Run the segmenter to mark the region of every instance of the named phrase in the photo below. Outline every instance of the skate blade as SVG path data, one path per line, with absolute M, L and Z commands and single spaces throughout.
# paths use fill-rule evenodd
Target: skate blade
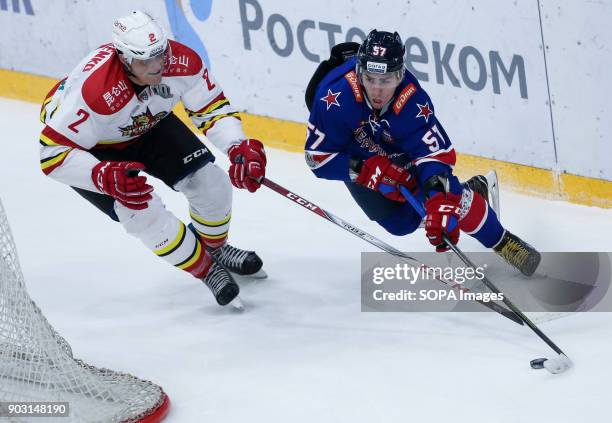
M 231 306 L 235 309 L 239 311 L 244 311 L 244 305 L 239 296 L 237 296 L 228 304 Z
M 255 280 L 267 279 L 268 277 L 267 273 L 262 269 L 259 270 L 259 271 L 253 274 L 247 275 L 241 275 L 231 272 L 233 276 L 242 279 L 257 279 Z
M 484 176 L 487 181 L 489 197 L 489 202 L 492 208 L 495 212 L 499 220 L 500 219 L 499 188 L 498 178 L 497 174 L 495 170 L 491 170 Z

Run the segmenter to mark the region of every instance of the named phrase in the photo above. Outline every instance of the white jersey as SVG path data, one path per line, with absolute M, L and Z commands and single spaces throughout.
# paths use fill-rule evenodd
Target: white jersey
M 41 167 L 45 174 L 61 182 L 77 187 L 97 192 L 91 178 L 91 170 L 99 161 L 87 151 L 96 148 L 120 148 L 151 129 L 162 119 L 170 114 L 174 106 L 181 101 L 193 122 L 220 150 L 227 152 L 230 146 L 239 143 L 246 138 L 237 111 L 231 107 L 222 90 L 202 61 L 198 54 L 183 44 L 169 39 L 169 53 L 160 84 L 155 86 L 148 86 L 139 93 L 136 92 L 112 44 L 103 45 L 88 55 L 68 76 L 54 87 L 44 101 L 41 112 L 41 121 L 46 124 L 40 136 L 41 150 Z

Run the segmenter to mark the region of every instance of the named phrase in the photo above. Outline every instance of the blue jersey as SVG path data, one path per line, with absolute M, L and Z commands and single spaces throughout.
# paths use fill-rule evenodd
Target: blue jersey
M 407 71 L 390 104 L 378 112 L 371 108 L 355 71 L 356 58 L 352 58 L 327 74 L 318 85 L 308 124 L 308 135 L 305 146 L 306 161 L 317 177 L 347 182 L 351 180 L 349 174 L 349 162 L 353 159 L 366 159 L 375 155 L 384 155 L 402 163 L 410 162 L 416 166 L 416 173 L 420 184 L 436 174 L 451 174 L 455 161 L 455 153 L 449 138 L 435 115 L 432 101 L 413 75 Z

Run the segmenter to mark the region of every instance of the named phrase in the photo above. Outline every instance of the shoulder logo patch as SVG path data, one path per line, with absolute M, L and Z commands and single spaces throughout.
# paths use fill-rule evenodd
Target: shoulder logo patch
M 345 75 L 346 80 L 348 81 L 351 88 L 355 97 L 356 102 L 361 102 L 363 101 L 363 97 L 356 72 L 354 70 L 349 72 Z
M 411 83 L 403 89 L 396 99 L 393 104 L 393 109 L 396 115 L 399 115 L 404 106 L 412 96 L 417 90 L 414 84 Z
M 423 105 L 417 103 L 417 107 L 419 108 L 419 112 L 416 116 L 416 118 L 423 117 L 427 123 L 429 118 L 433 113 L 428 103 L 428 102 L 425 103 L 427 104 Z
M 330 107 L 334 105 L 340 107 L 340 105 L 338 101 L 338 98 L 341 93 L 340 91 L 336 93 L 332 93 L 332 92 L 329 88 L 326 96 L 321 98 L 321 101 L 325 101 L 327 108 L 329 111 Z

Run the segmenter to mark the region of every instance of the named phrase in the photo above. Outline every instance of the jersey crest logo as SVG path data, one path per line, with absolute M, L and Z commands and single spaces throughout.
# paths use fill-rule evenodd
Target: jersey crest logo
M 429 118 L 433 113 L 428 103 L 428 102 L 425 103 L 427 104 L 423 105 L 417 103 L 417 107 L 419 108 L 419 112 L 416 116 L 416 118 L 423 117 L 427 123 Z
M 355 97 L 356 102 L 363 102 L 363 96 L 358 80 L 358 78 L 355 71 L 353 70 L 345 75 L 345 79 L 348 81 L 351 88 Z
M 414 84 L 411 83 L 403 89 L 393 104 L 393 109 L 396 115 L 399 115 L 404 106 L 408 101 L 411 97 L 417 90 Z
M 165 84 L 158 84 L 160 85 L 151 86 L 151 91 L 155 94 L 165 99 L 171 98 L 174 97 L 169 86 Z
M 151 129 L 162 119 L 168 114 L 165 110 L 154 115 L 153 115 L 149 109 L 147 108 L 146 112 L 135 116 L 131 116 L 132 120 L 132 124 L 124 127 L 118 128 L 122 131 L 122 136 L 127 137 L 139 136 L 145 133 Z
M 380 129 L 384 126 L 385 126 L 390 129 L 390 124 L 388 120 L 386 119 L 380 119 L 375 113 L 369 115 L 368 122 L 369 124 L 373 135 L 377 134 Z
M 338 98 L 341 93 L 340 91 L 336 93 L 332 93 L 332 92 L 329 88 L 326 96 L 321 98 L 321 101 L 325 101 L 327 108 L 329 111 L 330 107 L 334 105 L 340 107 L 340 105 L 338 101 Z

